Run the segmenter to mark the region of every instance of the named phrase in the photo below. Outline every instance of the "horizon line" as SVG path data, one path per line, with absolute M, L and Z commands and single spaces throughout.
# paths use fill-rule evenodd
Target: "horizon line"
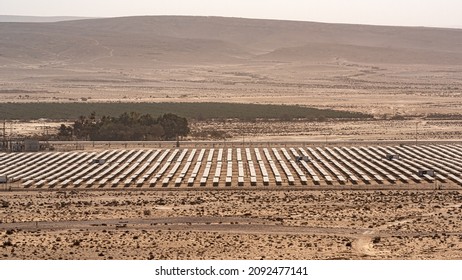
M 432 28 L 455 29 L 462 29 L 462 26 L 455 25 L 455 26 L 427 25 L 399 25 L 389 24 L 367 23 L 339 22 L 314 21 L 310 20 L 291 19 L 271 18 L 259 18 L 247 17 L 231 16 L 209 15 L 199 15 L 177 14 L 151 14 L 127 15 L 105 16 L 99 16 L 95 17 L 91 16 L 62 15 L 29 15 L 7 14 L 0 14 L 0 17 L 6 17 L 39 18 L 45 19 L 48 18 L 80 18 L 81 20 L 92 19 L 105 19 L 118 18 L 141 17 L 193 17 L 216 18 L 231 18 L 238 19 L 261 20 L 281 21 L 294 22 L 303 22 L 314 23 L 331 24 L 354 25 L 374 26 L 383 27 L 400 27 L 423 28 Z M 27 21 L 20 21 L 19 23 L 27 23 Z M 12 21 L 8 21 L 8 23 L 17 23 Z M 1 21 L 0 23 L 7 23 Z

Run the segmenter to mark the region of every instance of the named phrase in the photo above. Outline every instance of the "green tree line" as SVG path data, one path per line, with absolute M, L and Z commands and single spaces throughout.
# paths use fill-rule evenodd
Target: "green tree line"
M 81 140 L 102 141 L 132 141 L 155 140 L 175 140 L 179 137 L 183 137 L 188 135 L 190 131 L 187 119 L 171 113 L 164 114 L 156 118 L 148 114 L 141 114 L 134 112 L 128 113 L 126 112 L 117 117 L 104 116 L 97 118 L 96 113 L 92 112 L 89 116 L 82 116 L 75 120 L 74 124 L 69 126 L 62 124 L 59 129 L 57 137 L 63 140 L 77 139 Z

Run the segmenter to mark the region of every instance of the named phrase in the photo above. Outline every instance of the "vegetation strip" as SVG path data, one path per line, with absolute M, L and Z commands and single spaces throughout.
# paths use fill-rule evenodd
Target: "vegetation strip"
M 90 115 L 93 111 L 99 116 L 118 116 L 124 112 L 136 112 L 142 114 L 150 114 L 153 116 L 159 116 L 168 113 L 172 113 L 190 119 L 202 120 L 215 119 L 238 119 L 248 121 L 259 119 L 275 119 L 286 120 L 299 119 L 314 120 L 337 119 L 363 119 L 372 118 L 372 115 L 355 112 L 340 111 L 336 110 L 311 108 L 293 105 L 274 105 L 252 104 L 230 103 L 120 103 L 82 103 L 0 103 L 0 119 L 7 119 L 28 120 L 44 118 L 58 120 L 74 120 L 81 116 Z

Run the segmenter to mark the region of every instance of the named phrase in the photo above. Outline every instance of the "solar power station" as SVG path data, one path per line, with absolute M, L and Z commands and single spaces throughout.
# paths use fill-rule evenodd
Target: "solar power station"
M 387 185 L 399 187 L 406 184 L 418 186 L 423 184 L 440 183 L 453 186 L 462 186 L 462 144 L 445 144 L 439 145 L 356 146 L 302 147 L 281 147 L 202 148 L 131 150 L 107 150 L 99 152 L 54 152 L 32 153 L 0 153 L 0 175 L 12 182 L 18 182 L 22 188 L 33 189 L 51 189 L 74 188 L 87 189 L 106 188 L 201 188 L 278 187 L 291 186 L 302 187 Z

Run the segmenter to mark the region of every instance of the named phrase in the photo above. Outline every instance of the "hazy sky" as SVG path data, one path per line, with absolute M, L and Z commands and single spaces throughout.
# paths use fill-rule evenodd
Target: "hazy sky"
M 120 16 L 145 15 L 194 15 L 278 19 L 330 22 L 355 23 L 386 25 L 427 26 L 456 27 L 462 27 L 462 0 L 0 0 L 0 14 L 5 15 L 61 16 L 111 17 Z

